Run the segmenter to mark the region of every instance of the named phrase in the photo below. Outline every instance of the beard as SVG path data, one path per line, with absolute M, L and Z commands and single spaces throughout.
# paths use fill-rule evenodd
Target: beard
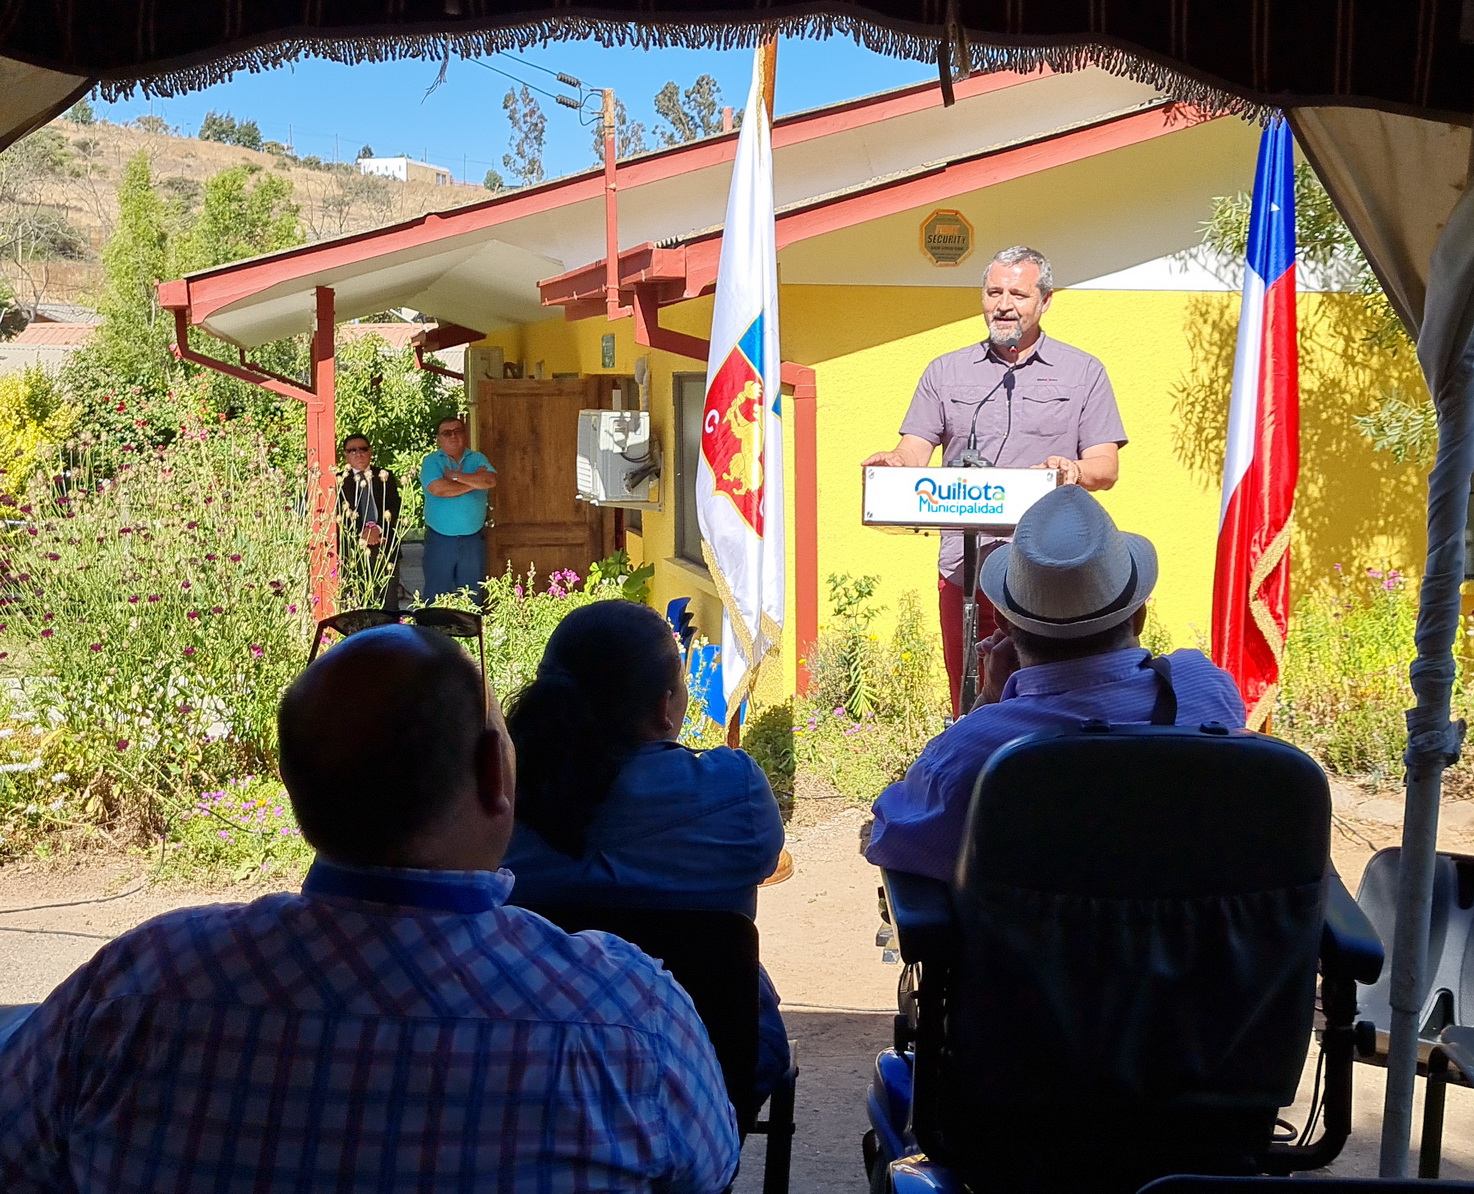
M 1021 341 L 1023 332 L 1020 322 L 1016 321 L 1001 327 L 989 325 L 989 339 L 994 346 L 1003 349 L 1015 349 Z

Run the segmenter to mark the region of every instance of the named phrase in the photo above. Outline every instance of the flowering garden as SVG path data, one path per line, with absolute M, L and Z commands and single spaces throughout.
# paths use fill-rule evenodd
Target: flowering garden
M 277 461 L 259 429 L 236 421 L 186 424 L 170 442 L 101 461 L 91 445 L 77 440 L 25 484 L 0 488 L 0 858 L 108 847 L 146 851 L 164 874 L 247 878 L 301 867 L 309 855 L 275 774 L 275 711 L 280 692 L 304 665 L 314 618 L 307 590 L 307 529 L 301 470 Z M 830 618 L 806 660 L 813 680 L 809 697 L 750 710 L 742 739 L 769 774 L 781 801 L 865 801 L 900 774 L 942 724 L 943 692 L 930 612 L 911 593 L 900 599 L 889 634 L 876 634 L 875 577 L 830 577 Z M 1311 750 L 1330 770 L 1391 781 L 1398 775 L 1416 590 L 1399 572 L 1373 569 L 1363 576 L 1338 571 L 1330 584 L 1301 598 L 1293 623 L 1274 730 Z M 642 598 L 649 573 L 618 557 L 598 563 L 589 577 L 503 578 L 489 582 L 482 608 L 491 681 L 505 695 L 530 680 L 550 631 L 569 610 L 594 599 Z M 723 737 L 694 700 L 684 737 L 694 745 L 714 745 Z M 1149 645 L 1171 647 L 1157 628 Z

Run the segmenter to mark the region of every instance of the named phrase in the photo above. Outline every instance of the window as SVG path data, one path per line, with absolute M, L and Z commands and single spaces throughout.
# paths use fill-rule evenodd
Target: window
M 677 430 L 674 496 L 676 517 L 675 551 L 679 558 L 704 567 L 696 500 L 696 481 L 701 442 L 701 423 L 704 410 L 706 382 L 706 373 L 678 373 L 673 375 L 674 409 Z

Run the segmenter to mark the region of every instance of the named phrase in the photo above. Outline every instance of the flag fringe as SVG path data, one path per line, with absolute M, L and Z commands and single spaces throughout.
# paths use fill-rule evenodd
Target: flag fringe
M 302 35 L 197 58 L 141 78 L 103 78 L 97 92 L 108 103 L 140 93 L 152 97 L 171 97 L 225 82 L 238 72 L 259 73 L 311 56 L 349 65 L 416 58 L 444 64 L 453 55 L 469 59 L 534 48 L 553 40 L 589 39 L 606 47 L 716 49 L 749 48 L 777 36 L 812 38 L 845 37 L 878 54 L 935 63 L 941 33 L 920 24 L 884 25 L 858 16 L 811 12 L 738 24 L 666 18 L 646 24 L 569 13 L 511 25 L 441 31 L 407 31 L 399 34 L 357 33 Z M 954 47 L 963 68 L 973 73 L 1053 71 L 1063 73 L 1094 66 L 1154 87 L 1181 103 L 1266 123 L 1275 110 L 1246 94 L 1197 76 L 1131 46 L 1109 42 L 1044 44 L 958 27 Z
M 762 658 L 754 659 L 754 642 L 748 626 L 742 616 L 737 601 L 720 569 L 715 554 L 703 538 L 701 542 L 701 551 L 713 584 L 721 601 L 748 667 L 737 688 L 727 702 L 729 717 L 734 717 L 743 700 L 747 699 L 755 687 L 760 665 L 780 642 L 781 630 L 765 612 L 760 615 L 760 629 L 769 645 Z
M 1289 548 L 1293 522 L 1293 505 L 1284 524 L 1255 564 L 1249 580 L 1249 608 L 1254 622 L 1274 658 L 1276 671 L 1276 681 L 1268 686 L 1258 699 L 1246 722 L 1247 728 L 1257 730 L 1269 716 L 1279 689 L 1278 677 L 1283 665 L 1284 643 L 1267 603 L 1260 594 L 1260 590 L 1271 574 L 1285 558 Z

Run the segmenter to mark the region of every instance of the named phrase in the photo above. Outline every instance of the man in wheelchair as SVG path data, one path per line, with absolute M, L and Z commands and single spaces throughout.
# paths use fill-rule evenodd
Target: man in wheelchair
M 1010 627 L 1010 644 L 991 643 L 984 703 L 930 743 L 905 778 L 880 795 L 868 858 L 883 868 L 887 905 L 914 988 L 915 1016 L 897 1016 L 895 1044 L 876 1059 L 865 1151 L 873 1190 L 1132 1191 L 1166 1173 L 1284 1173 L 1328 1164 L 1349 1134 L 1356 982 L 1376 978 L 1382 947 L 1329 866 L 1330 793 L 1318 765 L 1290 745 L 1242 730 L 1243 707 L 1230 678 L 1193 650 L 1154 660 L 1138 643 L 1143 607 L 1158 572 L 1151 543 L 1119 531 L 1091 495 L 1070 486 L 1048 495 L 1020 521 L 1014 543 L 989 557 L 981 584 Z M 1310 1144 L 1317 1116 L 1293 1132 L 1277 1117 L 1296 1097 L 1316 1012 L 1319 961 L 1325 1130 Z

